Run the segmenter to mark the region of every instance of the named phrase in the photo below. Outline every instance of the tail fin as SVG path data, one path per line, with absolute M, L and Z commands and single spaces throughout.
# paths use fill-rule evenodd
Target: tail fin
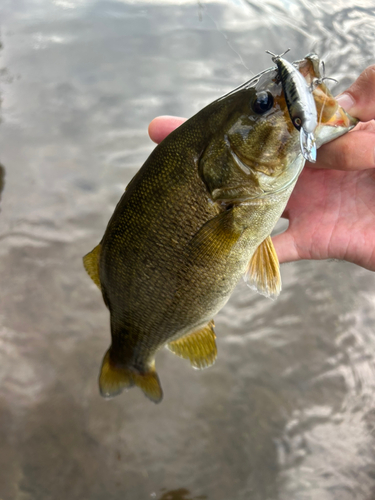
M 124 389 L 129 388 L 135 385 L 142 389 L 146 397 L 155 403 L 159 403 L 163 399 L 163 394 L 158 375 L 153 366 L 148 372 L 142 373 L 138 373 L 124 366 L 115 365 L 110 358 L 110 348 L 105 355 L 103 361 L 101 371 L 99 378 L 99 384 L 100 392 L 103 397 L 113 397 L 121 393 Z

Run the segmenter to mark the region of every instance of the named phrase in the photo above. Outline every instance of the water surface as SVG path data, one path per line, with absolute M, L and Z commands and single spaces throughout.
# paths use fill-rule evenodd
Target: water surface
M 279 53 L 289 47 L 295 60 L 314 50 L 326 60 L 327 74 L 339 80 L 333 91 L 343 91 L 367 65 L 373 63 L 375 22 L 373 2 L 320 1 L 318 6 L 306 0 L 249 2 L 136 1 L 4 0 L 1 6 L 0 90 L 2 99 L 0 133 L 0 185 L 3 189 L 0 202 L 0 496 L 2 500 L 90 499 L 223 500 L 371 500 L 375 497 L 374 326 L 375 283 L 373 274 L 351 264 L 336 262 L 302 262 L 282 266 L 283 292 L 275 303 L 240 285 L 216 319 L 219 356 L 215 366 L 199 373 L 165 350 L 158 355 L 157 364 L 165 395 L 162 405 L 151 405 L 137 389 L 107 402 L 98 395 L 97 378 L 101 361 L 110 341 L 108 314 L 100 295 L 83 270 L 81 258 L 97 244 L 122 191 L 154 147 L 147 135 L 147 123 L 160 113 L 187 116 L 272 64 L 265 50 Z

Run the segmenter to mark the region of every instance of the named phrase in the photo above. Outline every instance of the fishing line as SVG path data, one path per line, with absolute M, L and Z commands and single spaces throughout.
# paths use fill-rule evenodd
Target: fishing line
M 245 67 L 246 70 L 251 72 L 252 76 L 254 74 L 246 65 L 240 53 L 236 51 L 236 49 L 232 46 L 230 41 L 228 37 L 223 30 L 220 29 L 217 22 L 214 19 L 209 13 L 206 7 L 201 1 L 202 0 L 198 0 L 198 4 L 201 10 L 199 14 L 200 16 L 202 11 L 203 12 L 207 13 L 206 14 L 213 23 L 215 25 L 216 29 L 224 38 L 229 48 L 237 55 L 239 59 L 241 64 Z

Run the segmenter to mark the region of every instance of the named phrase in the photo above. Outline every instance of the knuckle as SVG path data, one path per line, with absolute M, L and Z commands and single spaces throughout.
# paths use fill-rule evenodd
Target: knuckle
M 371 65 L 362 72 L 358 78 L 353 84 L 350 88 L 353 94 L 358 95 L 362 95 L 364 92 L 372 93 L 375 85 L 375 65 Z
M 367 68 L 366 68 L 362 74 L 363 74 L 365 78 L 373 83 L 375 83 L 375 65 L 372 65 Z

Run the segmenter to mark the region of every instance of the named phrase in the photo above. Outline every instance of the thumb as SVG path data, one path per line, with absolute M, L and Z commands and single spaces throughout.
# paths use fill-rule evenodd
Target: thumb
M 296 261 L 301 260 L 302 257 L 300 255 L 297 248 L 295 238 L 294 238 L 291 230 L 287 229 L 286 231 L 273 237 L 272 240 L 278 257 L 280 264 L 288 262 Z
M 154 142 L 159 143 L 176 128 L 183 123 L 186 119 L 181 117 L 169 116 L 160 116 L 153 119 L 149 125 L 148 130 L 149 136 Z

